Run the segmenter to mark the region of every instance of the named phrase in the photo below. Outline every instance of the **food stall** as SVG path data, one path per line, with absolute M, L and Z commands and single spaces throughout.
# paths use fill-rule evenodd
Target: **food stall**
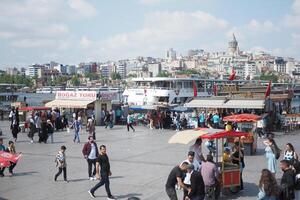
M 249 133 L 249 135 L 243 139 L 244 151 L 245 155 L 252 155 L 256 153 L 257 147 L 257 138 L 258 138 L 257 134 L 255 130 L 257 121 L 261 120 L 261 117 L 257 115 L 251 114 L 238 114 L 234 115 L 231 115 L 223 118 L 223 121 L 237 123 L 237 126 L 240 131 Z
M 214 152 L 215 161 L 221 173 L 221 188 L 225 189 L 229 189 L 230 192 L 235 193 L 239 191 L 240 181 L 240 166 L 238 165 L 223 162 L 223 160 L 219 158 L 223 155 L 225 143 L 231 148 L 233 144 L 227 142 L 232 139 L 232 141 L 237 138 L 239 139 L 242 137 L 249 137 L 249 133 L 245 132 L 228 131 L 221 129 L 199 128 L 198 129 L 188 130 L 179 132 L 171 137 L 167 143 L 174 144 L 188 144 L 193 141 L 194 141 L 198 138 L 209 141 L 214 141 L 216 149 L 215 154 Z
M 216 148 L 217 148 L 215 157 L 218 168 L 219 167 L 221 174 L 221 186 L 224 190 L 224 188 L 229 188 L 231 192 L 236 192 L 239 190 L 234 190 L 240 186 L 240 166 L 235 164 L 229 163 L 223 161 L 219 161 L 219 150 L 218 148 L 220 144 L 221 148 L 221 155 L 225 154 L 224 153 L 224 149 L 225 143 L 228 139 L 232 139 L 244 137 L 248 137 L 249 133 L 245 132 L 241 132 L 229 131 L 223 130 L 223 131 L 212 133 L 205 134 L 200 136 L 203 140 L 208 140 L 210 141 L 215 140 L 216 142 Z M 219 145 L 219 140 L 221 140 L 221 142 Z

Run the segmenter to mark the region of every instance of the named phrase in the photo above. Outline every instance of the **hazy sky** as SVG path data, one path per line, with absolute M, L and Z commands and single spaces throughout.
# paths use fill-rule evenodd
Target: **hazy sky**
M 228 42 L 234 32 L 239 43 L 240 49 L 246 51 L 256 51 L 263 50 L 278 56 L 290 56 L 300 59 L 300 0 L 0 0 L 0 69 L 13 66 L 19 67 L 34 63 L 44 63 L 52 60 L 65 64 L 75 64 L 83 61 L 100 61 L 113 60 L 143 56 L 164 57 L 166 49 L 173 47 L 179 54 L 186 55 L 188 50 L 197 48 L 209 51 L 219 51 L 227 49 Z

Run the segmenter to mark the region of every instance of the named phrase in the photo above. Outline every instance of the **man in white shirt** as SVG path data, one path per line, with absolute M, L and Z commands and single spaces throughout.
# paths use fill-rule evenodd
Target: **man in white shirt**
M 199 162 L 194 159 L 195 157 L 195 152 L 193 151 L 189 151 L 188 154 L 188 158 L 181 163 L 187 162 L 189 165 L 193 165 L 194 167 L 193 171 L 200 171 L 200 169 L 201 167 Z M 190 187 L 191 185 L 191 173 L 188 173 L 187 171 L 185 178 L 183 182 L 187 187 Z M 186 196 L 187 198 L 188 192 L 187 190 L 186 190 L 184 190 L 184 198 L 183 198 L 184 200 Z

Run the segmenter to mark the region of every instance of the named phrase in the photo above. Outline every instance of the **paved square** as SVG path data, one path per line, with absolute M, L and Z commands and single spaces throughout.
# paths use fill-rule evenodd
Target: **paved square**
M 71 133 L 63 132 L 55 132 L 54 138 L 55 144 L 40 144 L 38 143 L 30 144 L 26 133 L 20 133 L 16 148 L 18 152 L 23 152 L 23 157 L 14 170 L 16 176 L 0 178 L 0 199 L 44 200 L 49 199 L 53 200 L 64 199 L 89 199 L 88 190 L 96 184 L 96 181 L 88 181 L 87 164 L 81 153 L 84 143 L 87 139 L 87 134 L 84 130 L 81 135 L 81 144 L 73 143 L 73 133 L 71 129 Z M 111 189 L 113 194 L 119 199 L 127 199 L 128 197 L 135 196 L 143 200 L 168 200 L 164 186 L 168 175 L 171 169 L 185 159 L 188 149 L 188 145 L 170 144 L 167 143 L 168 139 L 177 132 L 169 130 L 150 130 L 144 127 L 137 127 L 135 133 L 127 131 L 125 126 L 116 126 L 111 130 L 107 130 L 102 127 L 96 127 L 97 137 L 97 145 L 106 144 L 113 174 L 111 178 Z M 268 165 L 264 155 L 262 140 L 259 140 L 259 150 L 256 156 L 248 156 L 245 158 L 246 166 L 244 173 L 245 190 L 237 195 L 233 196 L 222 197 L 222 199 L 255 199 L 258 191 L 257 185 L 260 175 L 260 170 Z M 67 172 L 70 182 L 66 183 L 62 181 L 62 177 L 58 177 L 59 182 L 54 182 L 54 175 L 57 171 L 54 161 L 55 156 L 61 145 L 66 145 L 67 149 L 66 153 L 67 157 Z M 296 149 L 296 151 L 300 149 L 299 136 L 300 135 L 278 136 L 276 140 L 282 149 L 286 142 L 292 142 Z M 0 126 L 4 133 L 6 147 L 11 135 L 8 128 L 10 123 L 8 121 L 0 122 Z M 106 199 L 105 188 L 101 188 L 95 192 L 97 199 Z M 182 195 L 179 191 L 180 200 Z M 277 176 L 281 176 L 280 172 Z M 7 168 L 5 173 L 8 173 Z

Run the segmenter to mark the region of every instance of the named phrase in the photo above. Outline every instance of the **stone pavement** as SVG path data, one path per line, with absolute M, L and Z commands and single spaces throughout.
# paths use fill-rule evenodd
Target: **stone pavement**
M 83 131 L 80 144 L 73 143 L 73 134 L 71 129 L 71 133 L 63 132 L 56 132 L 54 136 L 55 144 L 40 144 L 38 143 L 30 144 L 26 133 L 20 133 L 16 148 L 18 152 L 22 152 L 23 156 L 15 169 L 15 177 L 0 177 L 0 199 L 8 199 L 13 200 L 20 199 L 24 200 L 69 199 L 75 200 L 80 199 L 90 199 L 89 195 L 87 191 L 96 184 L 96 181 L 88 181 L 87 164 L 82 155 L 81 151 L 84 143 L 87 139 L 87 133 Z M 168 144 L 167 141 L 176 132 L 169 130 L 150 130 L 144 127 L 137 127 L 135 133 L 131 132 L 128 133 L 124 126 L 116 126 L 111 130 L 107 130 L 102 127 L 97 127 L 97 145 L 105 144 L 109 155 L 112 169 L 111 186 L 112 193 L 119 199 L 128 199 L 128 197 L 136 196 L 143 200 L 168 200 L 164 190 L 164 186 L 168 175 L 173 166 L 177 165 L 186 158 L 188 145 Z M 258 191 L 257 186 L 261 169 L 266 167 L 266 161 L 261 140 L 259 140 L 259 150 L 256 156 L 249 156 L 245 158 L 246 166 L 244 173 L 245 190 L 236 195 L 223 197 L 221 199 L 255 199 Z M 61 145 L 66 145 L 67 149 L 67 171 L 69 183 L 63 182 L 60 176 L 58 182 L 54 182 L 53 177 L 57 171 L 54 161 L 55 156 Z M 299 139 L 299 134 L 275 137 L 282 149 L 287 141 L 294 143 L 296 150 L 300 150 L 300 143 L 296 143 Z M 0 127 L 3 131 L 6 145 L 11 137 L 8 127 L 9 127 L 9 122 L 0 122 Z M 106 199 L 105 188 L 101 188 L 95 192 L 97 199 Z M 280 172 L 276 176 L 281 177 Z M 180 198 L 183 193 L 179 192 Z

